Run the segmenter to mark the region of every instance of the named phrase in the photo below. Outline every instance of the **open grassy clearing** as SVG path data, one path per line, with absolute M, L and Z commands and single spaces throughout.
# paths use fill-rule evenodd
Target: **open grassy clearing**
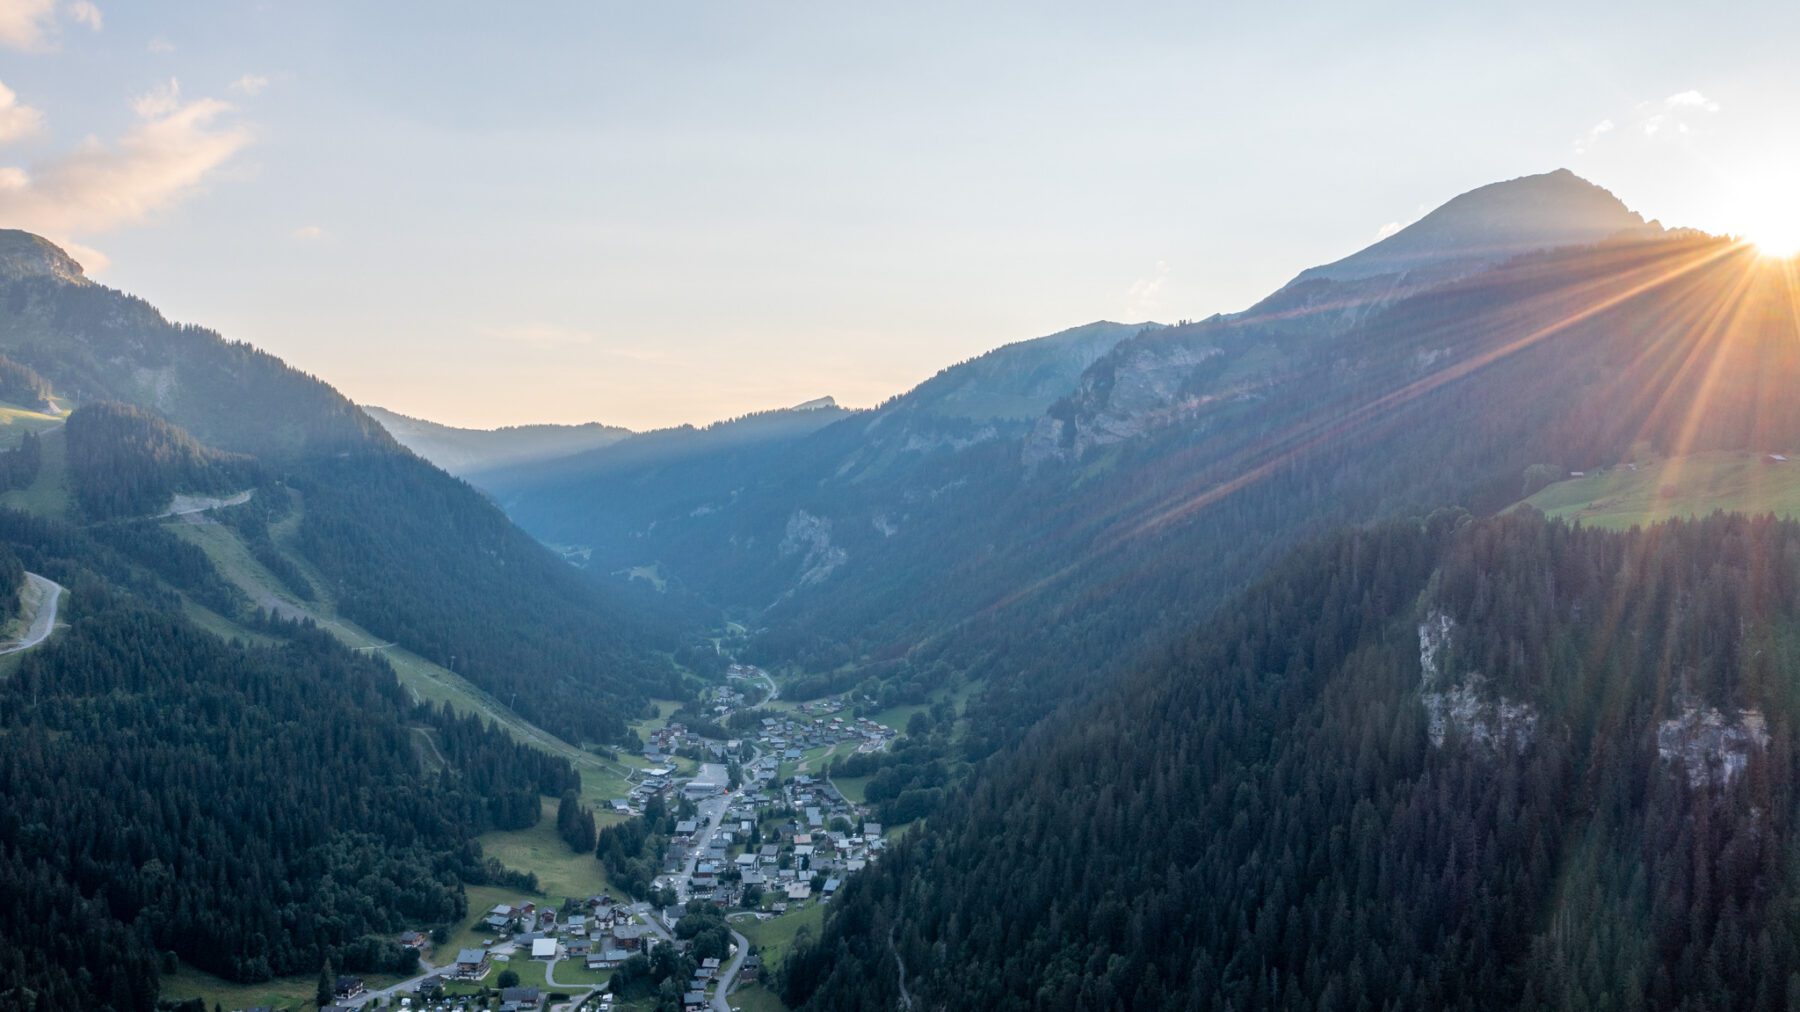
M 733 922 L 735 927 L 753 944 L 760 953 L 765 967 L 777 967 L 781 965 L 801 928 L 808 928 L 816 938 L 822 925 L 824 914 L 824 905 L 814 901 L 795 911 L 789 912 L 766 921 L 744 920 Z
M 1773 513 L 1785 517 L 1800 517 L 1800 461 L 1779 462 L 1759 453 L 1711 452 L 1637 463 L 1634 471 L 1629 464 L 1554 483 L 1523 501 L 1550 516 L 1610 529 L 1622 530 L 1676 517 L 1703 517 L 1717 510 L 1755 514 Z
M 610 888 L 601 863 L 591 852 L 574 853 L 556 832 L 555 824 L 558 801 L 545 797 L 542 801 L 542 816 L 537 825 L 525 830 L 485 833 L 479 839 L 485 853 L 497 858 L 510 868 L 530 871 L 537 874 L 542 894 L 557 903 L 566 898 L 580 899 L 609 892 Z
M 866 796 L 867 785 L 873 776 L 863 776 L 850 778 L 838 777 L 833 777 L 831 781 L 843 795 L 845 799 L 856 805 L 867 805 Z
M 730 994 L 729 1001 L 732 1007 L 742 1008 L 746 1012 L 789 1012 L 778 996 L 759 981 L 742 987 Z
M 27 487 L 0 493 L 0 505 L 49 518 L 66 519 L 73 514 L 73 499 L 69 488 L 64 430 L 59 428 L 44 435 L 40 442 L 41 453 L 39 473 Z

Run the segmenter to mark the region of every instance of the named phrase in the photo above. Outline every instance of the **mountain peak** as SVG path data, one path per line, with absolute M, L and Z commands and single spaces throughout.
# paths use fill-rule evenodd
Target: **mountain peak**
M 81 265 L 57 245 L 42 237 L 22 230 L 0 229 L 0 276 L 15 278 L 46 276 L 69 282 L 85 283 L 86 279 Z
M 1553 171 L 1489 184 L 1459 195 L 1403 229 L 1343 259 L 1302 272 L 1294 282 L 1314 280 L 1347 281 L 1430 270 L 1454 276 L 1534 250 L 1595 243 L 1624 233 L 1660 231 L 1657 225 L 1647 223 L 1609 191 L 1562 167 Z

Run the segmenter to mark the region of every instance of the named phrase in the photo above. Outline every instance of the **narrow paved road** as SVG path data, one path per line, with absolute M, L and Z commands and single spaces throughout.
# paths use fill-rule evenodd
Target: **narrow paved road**
M 25 576 L 30 590 L 37 595 L 38 601 L 36 611 L 30 621 L 26 634 L 18 643 L 0 650 L 0 656 L 30 649 L 44 642 L 54 630 L 60 601 L 66 588 L 38 574 L 26 572 Z
M 735 954 L 718 978 L 712 1005 L 715 1012 L 730 1012 L 728 995 L 749 952 L 749 943 L 746 937 L 732 929 L 731 935 L 736 945 Z

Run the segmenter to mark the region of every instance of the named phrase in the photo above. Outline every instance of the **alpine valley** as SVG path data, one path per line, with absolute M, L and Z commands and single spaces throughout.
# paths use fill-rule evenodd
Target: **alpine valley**
M 0 663 L 0 1009 L 355 1006 L 428 993 L 568 1007 L 1019 1010 L 1800 1008 L 1800 397 L 1800 267 L 1736 240 L 1649 221 L 1565 169 L 1476 188 L 1345 259 L 1310 268 L 1244 311 L 1173 323 L 1101 321 L 994 348 L 870 409 L 822 398 L 706 426 L 636 432 L 604 424 L 461 429 L 352 403 L 325 382 L 91 280 L 65 251 L 24 231 L 0 234 L 0 602 L 12 624 Z

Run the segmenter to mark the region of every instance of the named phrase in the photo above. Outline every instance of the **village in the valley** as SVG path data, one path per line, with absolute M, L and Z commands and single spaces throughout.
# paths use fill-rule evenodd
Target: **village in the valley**
M 843 695 L 772 708 L 780 690 L 766 671 L 734 662 L 723 685 L 709 687 L 696 704 L 711 729 L 731 727 L 734 737 L 710 737 L 676 719 L 646 730 L 642 755 L 626 762 L 628 790 L 596 807 L 613 823 L 641 816 L 648 808 L 675 814 L 666 854 L 648 895 L 520 895 L 474 909 L 474 896 L 496 896 L 494 889 L 470 889 L 472 910 L 461 932 L 410 930 L 396 941 L 419 952 L 419 972 L 400 981 L 341 974 L 319 984 L 332 992 L 318 1012 L 382 1009 L 421 1012 L 604 1012 L 657 1008 L 657 999 L 619 997 L 611 979 L 637 955 L 652 956 L 660 945 L 691 952 L 680 923 L 694 909 L 720 908 L 732 939 L 725 953 L 693 958 L 694 971 L 679 987 L 683 1012 L 779 1009 L 781 1004 L 759 983 L 799 930 L 817 931 L 824 909 L 849 878 L 880 858 L 888 838 L 862 805 L 846 797 L 823 768 L 823 758 L 889 749 L 899 732 L 858 712 L 858 707 Z M 270 1012 L 299 1006 L 246 1006 L 241 1012 Z

